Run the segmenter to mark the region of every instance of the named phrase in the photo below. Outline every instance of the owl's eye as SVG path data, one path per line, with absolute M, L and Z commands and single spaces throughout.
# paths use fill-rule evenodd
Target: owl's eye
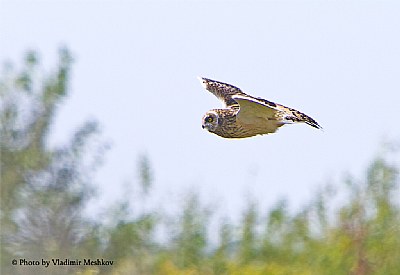
M 209 123 L 213 122 L 213 117 L 209 116 L 204 120 L 207 120 L 205 121 Z

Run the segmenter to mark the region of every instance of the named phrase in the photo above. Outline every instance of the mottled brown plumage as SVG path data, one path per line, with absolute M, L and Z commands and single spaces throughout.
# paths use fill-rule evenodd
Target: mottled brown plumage
M 205 78 L 198 78 L 205 89 L 212 93 L 218 98 L 223 101 L 226 108 L 222 109 L 214 109 L 209 111 L 204 115 L 202 127 L 211 132 L 225 138 L 244 138 L 259 135 L 274 133 L 280 127 L 286 124 L 295 123 L 306 123 L 320 130 L 321 126 L 312 118 L 294 109 L 260 98 L 256 98 L 246 94 L 236 87 L 232 85 Z

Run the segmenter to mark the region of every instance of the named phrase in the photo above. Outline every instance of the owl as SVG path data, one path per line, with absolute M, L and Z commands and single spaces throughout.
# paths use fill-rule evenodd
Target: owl
M 223 101 L 225 108 L 221 109 L 213 109 L 209 111 L 203 116 L 202 123 L 202 127 L 212 133 L 225 138 L 245 138 L 260 135 L 268 134 L 276 132 L 278 128 L 286 124 L 299 123 L 305 123 L 317 129 L 323 129 L 315 120 L 301 112 L 291 108 L 260 98 L 258 98 L 248 95 L 235 86 L 221 82 L 205 78 L 199 77 L 200 82 L 204 88 L 213 94 L 218 98 Z

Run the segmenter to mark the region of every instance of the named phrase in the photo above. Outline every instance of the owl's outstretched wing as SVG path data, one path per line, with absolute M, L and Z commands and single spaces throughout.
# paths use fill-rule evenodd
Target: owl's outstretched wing
M 259 98 L 255 98 L 251 96 L 245 95 L 233 95 L 232 97 L 235 101 L 239 103 L 240 107 L 240 111 L 237 115 L 238 120 L 246 124 L 250 124 L 259 118 L 267 120 L 274 121 L 280 125 L 291 123 L 298 123 L 303 122 L 309 124 L 309 125 L 318 129 L 323 129 L 315 120 L 301 112 L 291 108 L 269 101 Z
M 246 96 L 246 94 L 244 93 L 238 88 L 232 85 L 225 83 L 209 79 L 208 78 L 198 77 L 199 80 L 204 88 L 213 94 L 224 103 L 226 107 L 231 107 L 238 104 L 232 97 L 235 95 L 241 95 Z

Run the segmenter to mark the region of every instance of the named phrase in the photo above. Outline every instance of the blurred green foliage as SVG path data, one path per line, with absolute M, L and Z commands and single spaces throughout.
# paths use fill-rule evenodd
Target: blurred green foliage
M 86 122 L 73 133 L 68 143 L 58 147 L 50 147 L 48 142 L 57 110 L 64 98 L 68 96 L 68 85 L 72 59 L 70 52 L 66 49 L 60 49 L 58 66 L 51 73 L 44 73 L 37 52 L 28 52 L 21 68 L 16 69 L 11 65 L 4 66 L 0 79 L 1 213 L 1 274 L 8 274 L 204 274 L 297 274 L 355 274 L 400 274 L 400 205 L 398 167 L 387 158 L 391 151 L 379 156 L 370 164 L 363 179 L 347 178 L 341 186 L 326 185 L 316 193 L 310 203 L 293 213 L 288 210 L 288 201 L 280 200 L 269 211 L 261 212 L 255 201 L 249 201 L 238 224 L 234 224 L 225 219 L 218 220 L 219 230 L 211 226 L 214 210 L 203 205 L 196 193 L 187 194 L 180 210 L 172 216 L 148 207 L 141 207 L 136 204 L 145 202 L 152 194 L 152 183 L 154 175 L 148 155 L 139 156 L 138 169 L 140 177 L 136 183 L 140 191 L 133 194 L 139 200 L 123 200 L 99 219 L 90 219 L 83 214 L 87 204 L 94 195 L 92 181 L 94 170 L 100 164 L 106 146 L 101 141 L 97 123 L 92 121 Z M 102 259 L 114 261 L 112 266 L 67 265 L 63 266 L 36 267 L 11 264 L 11 259 Z M 156 233 L 165 230 L 161 238 Z M 210 240 L 217 235 L 217 243 Z M 140 209 L 133 214 L 131 209 Z

